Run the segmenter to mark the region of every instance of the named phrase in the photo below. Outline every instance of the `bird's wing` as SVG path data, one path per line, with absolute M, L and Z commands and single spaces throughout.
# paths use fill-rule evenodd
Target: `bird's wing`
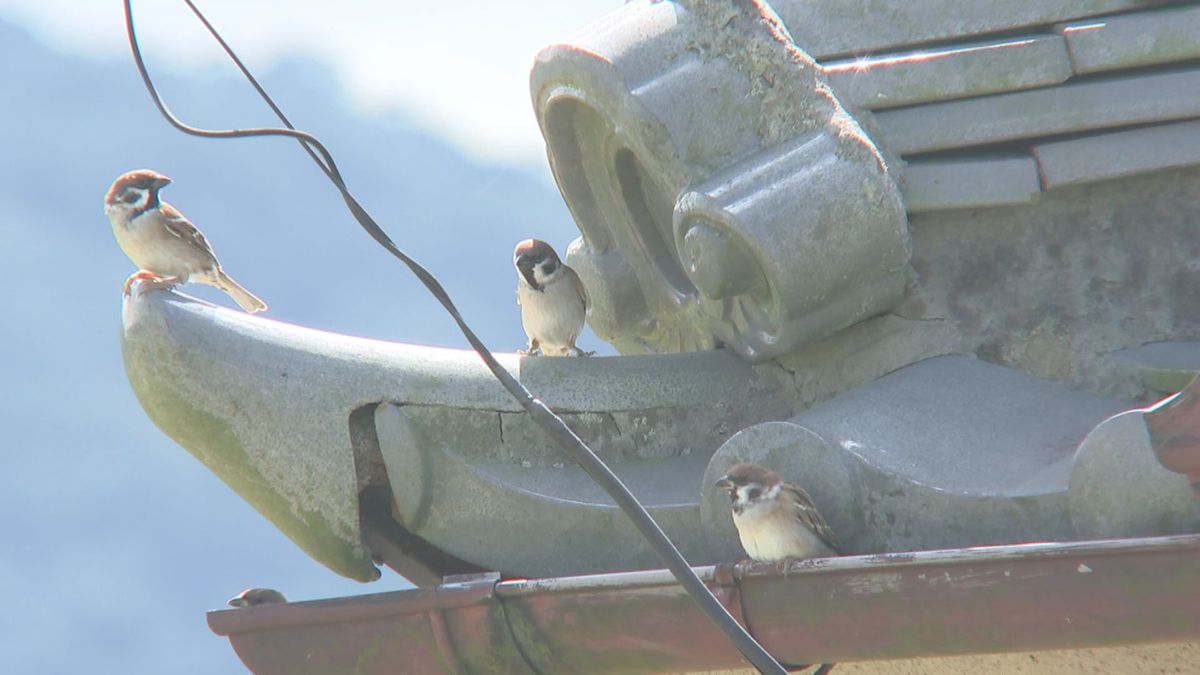
M 172 235 L 180 238 L 199 249 L 215 260 L 215 254 L 211 246 L 203 234 L 174 207 L 166 203 L 161 203 L 160 209 L 165 227 Z
M 783 485 L 783 492 L 790 498 L 794 508 L 794 514 L 799 520 L 819 537 L 834 551 L 840 553 L 841 549 L 840 541 L 819 512 L 807 492 L 798 486 L 786 481 Z

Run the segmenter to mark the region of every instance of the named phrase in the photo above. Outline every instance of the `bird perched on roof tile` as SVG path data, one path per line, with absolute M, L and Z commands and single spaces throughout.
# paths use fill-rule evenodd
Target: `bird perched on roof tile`
M 283 594 L 275 589 L 265 588 L 248 588 L 226 602 L 229 606 L 237 608 L 274 604 L 286 603 L 287 601 Z
M 732 517 L 744 549 L 751 559 L 758 561 L 775 561 L 833 556 L 840 553 L 840 544 L 809 496 L 802 488 L 784 480 L 777 472 L 757 464 L 743 463 L 734 466 L 713 486 L 729 491 L 732 504 Z
M 151 288 L 161 288 L 192 281 L 213 286 L 228 294 L 244 310 L 252 313 L 268 309 L 266 304 L 227 275 L 221 267 L 210 244 L 201 232 L 174 207 L 160 199 L 159 191 L 172 182 L 169 178 L 151 170 L 129 171 L 116 179 L 105 196 L 105 212 L 111 224 L 118 243 L 125 253 L 140 269 L 125 282 L 125 294 L 129 293 L 132 283 L 139 280 Z
M 521 310 L 523 328 L 528 338 L 528 353 L 552 356 L 585 355 L 575 344 L 581 333 L 585 319 L 588 300 L 584 285 L 575 271 L 561 261 L 552 247 L 544 241 L 528 239 L 518 243 L 514 252 L 514 263 L 518 273 L 517 297 Z

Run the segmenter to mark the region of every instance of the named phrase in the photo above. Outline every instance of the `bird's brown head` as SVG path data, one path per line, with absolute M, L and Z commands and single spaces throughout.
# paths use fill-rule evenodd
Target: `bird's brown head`
M 147 169 L 141 169 L 128 172 L 120 176 L 113 182 L 105 196 L 105 209 L 110 212 L 114 211 L 125 214 L 130 221 L 142 213 L 159 205 L 159 190 L 171 183 L 171 179 L 155 171 Z
M 766 499 L 774 498 L 779 492 L 777 488 L 783 483 L 782 477 L 777 472 L 757 464 L 743 463 L 730 467 L 724 476 L 715 483 L 714 487 L 729 492 L 734 510 L 739 512 L 747 506 Z
M 266 588 L 249 588 L 229 600 L 227 605 L 238 608 L 264 605 L 269 604 L 279 604 L 288 602 L 282 593 L 274 589 Z
M 546 242 L 536 239 L 528 239 L 519 243 L 514 250 L 514 263 L 518 271 L 528 284 L 535 290 L 542 290 L 546 282 L 559 273 L 562 263 L 554 249 Z

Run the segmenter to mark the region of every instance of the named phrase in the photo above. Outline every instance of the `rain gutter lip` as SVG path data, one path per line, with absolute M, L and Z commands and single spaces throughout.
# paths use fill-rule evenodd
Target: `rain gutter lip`
M 442 585 L 426 588 L 418 588 L 369 594 L 231 609 L 209 610 L 206 617 L 210 630 L 220 636 L 229 636 L 258 631 L 292 627 L 370 620 L 489 604 L 494 597 L 493 589 L 499 577 L 496 573 L 486 573 L 467 579 L 447 578 Z
M 785 564 L 745 561 L 692 568 L 704 581 L 716 585 L 727 585 L 725 579 L 732 578 L 733 583 L 745 579 L 821 574 L 850 571 L 867 572 L 886 568 L 957 565 L 1014 560 L 1040 559 L 1079 556 L 1107 556 L 1127 553 L 1200 549 L 1200 534 L 1062 542 L 1045 542 L 864 555 L 794 561 Z M 624 589 L 675 586 L 674 578 L 664 569 L 536 579 L 506 579 L 496 584 L 495 595 L 504 598 L 547 593 L 559 593 L 617 588 Z M 728 568 L 732 573 L 731 578 L 722 572 Z
M 481 605 L 508 598 L 593 591 L 668 588 L 683 592 L 669 571 L 660 569 L 537 579 L 499 579 L 498 575 L 490 574 L 446 579 L 441 586 L 245 608 L 213 610 L 207 613 L 209 628 L 218 635 L 225 636 L 287 627 L 372 619 Z M 1049 542 L 851 556 L 790 562 L 784 565 L 746 561 L 693 568 L 704 582 L 713 586 L 737 585 L 747 580 L 874 571 L 925 566 L 942 567 L 996 562 L 1079 557 L 1103 557 L 1144 552 L 1200 551 L 1200 534 L 1065 542 Z

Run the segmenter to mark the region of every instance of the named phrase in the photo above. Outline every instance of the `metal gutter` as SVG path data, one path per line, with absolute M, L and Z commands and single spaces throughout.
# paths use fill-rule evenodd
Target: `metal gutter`
M 912 658 L 945 655 L 1082 648 L 1195 639 L 1200 632 L 1200 535 L 1138 539 L 1034 544 L 838 558 L 777 565 L 742 563 L 696 569 L 726 606 L 781 661 L 792 664 Z M 499 580 L 494 575 L 449 579 L 437 587 L 366 596 L 209 612 L 208 623 L 215 633 L 229 637 L 240 658 L 254 673 L 621 672 L 680 672 L 745 667 L 738 654 L 715 630 L 665 570 L 556 578 Z

